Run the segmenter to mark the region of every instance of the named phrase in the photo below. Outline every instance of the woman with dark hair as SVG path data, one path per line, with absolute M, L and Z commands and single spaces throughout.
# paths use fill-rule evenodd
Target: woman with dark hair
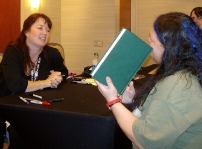
M 153 50 L 151 55 L 155 61 L 159 64 L 159 68 L 153 78 L 140 89 L 136 91 L 133 86 L 133 82 L 131 82 L 122 95 L 118 95 L 112 80 L 108 76 L 106 79 L 108 85 L 106 86 L 98 82 L 98 88 L 102 95 L 106 98 L 108 105 L 112 111 L 120 127 L 133 144 L 133 148 L 188 148 L 200 149 L 202 145 L 202 115 L 201 111 L 202 103 L 202 32 L 189 16 L 183 13 L 175 12 L 160 15 L 155 21 L 149 35 L 149 43 Z M 130 104 L 133 108 L 132 112 L 129 111 L 124 104 Z
M 50 87 L 51 88 L 55 88 L 68 76 L 68 71 L 66 67 L 63 62 L 64 62 L 63 58 L 58 50 L 47 45 L 49 38 L 50 31 L 52 27 L 52 23 L 50 19 L 44 14 L 36 13 L 31 15 L 24 21 L 23 28 L 18 38 L 10 43 L 6 48 L 4 52 L 2 60 L 0 66 L 0 97 L 16 93 L 29 92 L 40 90 Z M 21 146 L 17 147 L 18 143 L 19 144 L 17 139 L 13 139 L 10 133 L 11 138 L 9 148 L 22 148 Z M 5 125 L 1 119 L 0 125 L 2 129 L 0 131 L 1 134 L 5 132 Z M 0 138 L 3 142 L 3 135 L 1 135 Z M 11 126 L 10 131 L 14 131 Z M 18 142 L 15 144 L 12 142 Z
M 191 11 L 190 16 L 192 18 L 194 22 L 198 24 L 198 25 L 202 30 L 202 7 L 196 7 Z
M 18 38 L 7 46 L 4 52 L 0 68 L 0 97 L 3 96 L 15 93 L 25 92 L 29 92 L 43 89 L 48 87 L 55 88 L 60 84 L 62 80 L 66 78 L 68 74 L 68 71 L 66 67 L 63 62 L 64 61 L 59 51 L 58 50 L 47 45 L 48 40 L 49 38 L 50 30 L 52 27 L 52 23 L 50 19 L 46 15 L 38 13 L 36 13 L 29 16 L 24 22 L 23 28 Z

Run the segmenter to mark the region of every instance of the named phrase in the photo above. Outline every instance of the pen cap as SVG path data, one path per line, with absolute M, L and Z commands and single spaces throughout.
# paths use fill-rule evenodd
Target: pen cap
M 30 93 L 29 96 L 35 97 L 41 99 L 42 99 L 42 96 Z
M 50 106 L 51 104 L 47 102 L 42 102 L 42 105 L 46 106 Z

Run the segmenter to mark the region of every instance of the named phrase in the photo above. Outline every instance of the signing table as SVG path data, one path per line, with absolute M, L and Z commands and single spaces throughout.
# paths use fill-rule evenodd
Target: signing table
M 0 115 L 8 120 L 15 129 L 21 138 L 23 144 L 26 149 L 109 149 L 118 148 L 131 149 L 131 143 L 120 129 L 112 113 L 105 105 L 106 101 L 95 86 L 89 85 L 71 83 L 71 80 L 67 80 L 56 89 L 46 89 L 34 92 L 34 93 L 43 97 L 41 101 L 47 101 L 58 98 L 64 98 L 64 101 L 51 103 L 51 106 L 45 106 L 34 104 L 25 104 L 23 101 L 19 99 L 19 96 L 25 97 L 29 97 L 28 93 L 15 94 L 1 98 L 0 101 Z

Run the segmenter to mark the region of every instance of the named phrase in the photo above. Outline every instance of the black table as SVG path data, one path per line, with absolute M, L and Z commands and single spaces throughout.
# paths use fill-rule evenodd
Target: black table
M 51 106 L 45 106 L 33 104 L 26 105 L 24 102 L 19 99 L 19 95 L 23 97 L 29 97 L 28 93 L 19 94 L 15 94 L 1 98 L 0 101 L 0 115 L 8 120 L 18 133 L 26 149 L 114 149 L 112 148 L 119 149 L 131 149 L 132 146 L 130 142 L 120 129 L 112 113 L 105 105 L 106 101 L 95 86 L 78 84 L 72 84 L 70 79 L 63 83 L 56 89 L 46 89 L 34 92 L 34 93 L 42 96 L 43 97 L 42 101 L 47 101 L 56 98 L 64 98 L 64 101 L 51 103 Z

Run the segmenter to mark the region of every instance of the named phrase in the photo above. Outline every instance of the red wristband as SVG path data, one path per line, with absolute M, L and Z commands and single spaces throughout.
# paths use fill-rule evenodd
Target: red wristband
M 109 108 L 116 103 L 121 102 L 121 100 L 122 99 L 119 98 L 115 99 L 109 102 L 107 102 L 106 106 Z

